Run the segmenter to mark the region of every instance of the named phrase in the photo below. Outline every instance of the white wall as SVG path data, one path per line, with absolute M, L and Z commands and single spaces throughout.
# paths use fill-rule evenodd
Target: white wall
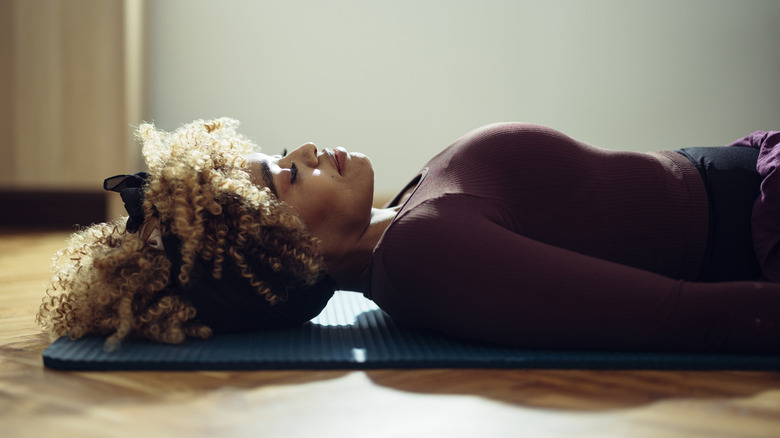
M 267 0 L 149 0 L 149 117 L 167 130 L 193 119 L 229 116 L 242 120 L 242 130 L 272 154 L 310 140 L 327 147 L 340 146 L 370 154 L 376 167 L 376 192 L 380 198 L 393 193 L 434 154 L 464 132 L 489 122 L 515 120 L 545 124 L 591 144 L 614 149 L 653 150 L 685 146 L 722 144 L 754 129 L 780 129 L 780 0 L 593 0 L 391 0 Z

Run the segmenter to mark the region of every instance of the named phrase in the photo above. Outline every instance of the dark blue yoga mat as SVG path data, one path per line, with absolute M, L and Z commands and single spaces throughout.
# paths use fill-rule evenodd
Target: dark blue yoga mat
M 630 369 L 719 370 L 780 370 L 780 356 L 691 354 L 526 350 L 462 341 L 438 333 L 399 327 L 370 301 L 355 293 L 337 292 L 320 316 L 298 329 L 223 335 L 216 335 L 208 340 L 189 339 L 177 346 L 141 341 L 124 341 L 114 352 L 104 350 L 104 338 L 88 337 L 73 341 L 65 337 L 58 339 L 42 353 L 44 364 L 49 367 L 68 370 L 241 370 L 286 369 L 473 368 Z

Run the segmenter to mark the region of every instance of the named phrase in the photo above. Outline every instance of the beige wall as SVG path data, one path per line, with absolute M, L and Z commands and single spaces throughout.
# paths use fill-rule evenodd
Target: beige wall
M 780 129 L 780 0 L 219 0 L 150 0 L 149 5 L 150 67 L 149 116 L 167 130 L 196 118 L 231 116 L 242 120 L 242 129 L 273 154 L 308 141 L 365 152 L 374 160 L 378 195 L 394 192 L 433 155 L 464 132 L 488 122 L 515 120 L 545 124 L 589 143 L 615 149 L 650 150 L 685 146 L 722 144 L 753 129 Z
M 132 143 L 130 125 L 142 118 L 142 68 L 140 20 L 143 4 L 140 0 L 3 0 L 0 4 L 0 52 L 3 60 L 0 77 L 0 190 L 101 190 L 102 179 L 108 176 L 133 170 L 139 165 L 138 150 Z
M 377 169 L 377 193 L 383 198 L 392 193 L 432 155 L 468 129 L 493 121 L 516 120 L 544 123 L 598 146 L 642 150 L 722 143 L 752 129 L 776 129 L 780 115 L 780 2 L 773 0 L 480 0 L 261 0 L 66 0 L 1 0 L 0 5 L 0 169 L 0 188 L 65 188 L 98 190 L 103 177 L 141 167 L 139 149 L 132 139 L 132 125 L 149 118 L 168 130 L 195 118 L 231 116 L 243 121 L 242 130 L 272 153 L 312 140 L 323 146 L 342 146 L 370 154 Z M 144 38 L 148 38 L 149 87 L 144 87 Z

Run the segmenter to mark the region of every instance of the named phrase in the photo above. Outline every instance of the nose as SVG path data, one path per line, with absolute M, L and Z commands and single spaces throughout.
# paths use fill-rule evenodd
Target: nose
M 317 167 L 318 163 L 317 152 L 318 154 L 318 149 L 314 143 L 309 142 L 298 147 L 294 153 L 294 154 L 299 156 L 298 160 L 303 160 L 304 164 L 310 167 Z

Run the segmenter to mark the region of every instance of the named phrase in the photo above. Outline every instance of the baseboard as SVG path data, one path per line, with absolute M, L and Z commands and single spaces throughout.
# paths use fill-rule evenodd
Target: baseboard
M 113 217 L 125 213 L 117 196 L 118 205 L 109 207 L 106 192 L 100 191 L 88 191 L 24 190 L 0 189 L 0 206 L 2 206 L 0 216 L 0 227 L 4 228 L 33 229 L 73 229 L 79 226 L 85 226 L 106 221 L 109 213 L 109 208 L 116 210 L 111 212 Z M 381 193 L 374 198 L 374 207 L 381 207 L 394 196 Z
M 101 191 L 73 191 L 0 189 L 0 204 L 3 212 L 0 216 L 0 227 L 26 229 L 73 229 L 79 226 L 86 226 L 106 220 L 107 208 L 106 194 Z

